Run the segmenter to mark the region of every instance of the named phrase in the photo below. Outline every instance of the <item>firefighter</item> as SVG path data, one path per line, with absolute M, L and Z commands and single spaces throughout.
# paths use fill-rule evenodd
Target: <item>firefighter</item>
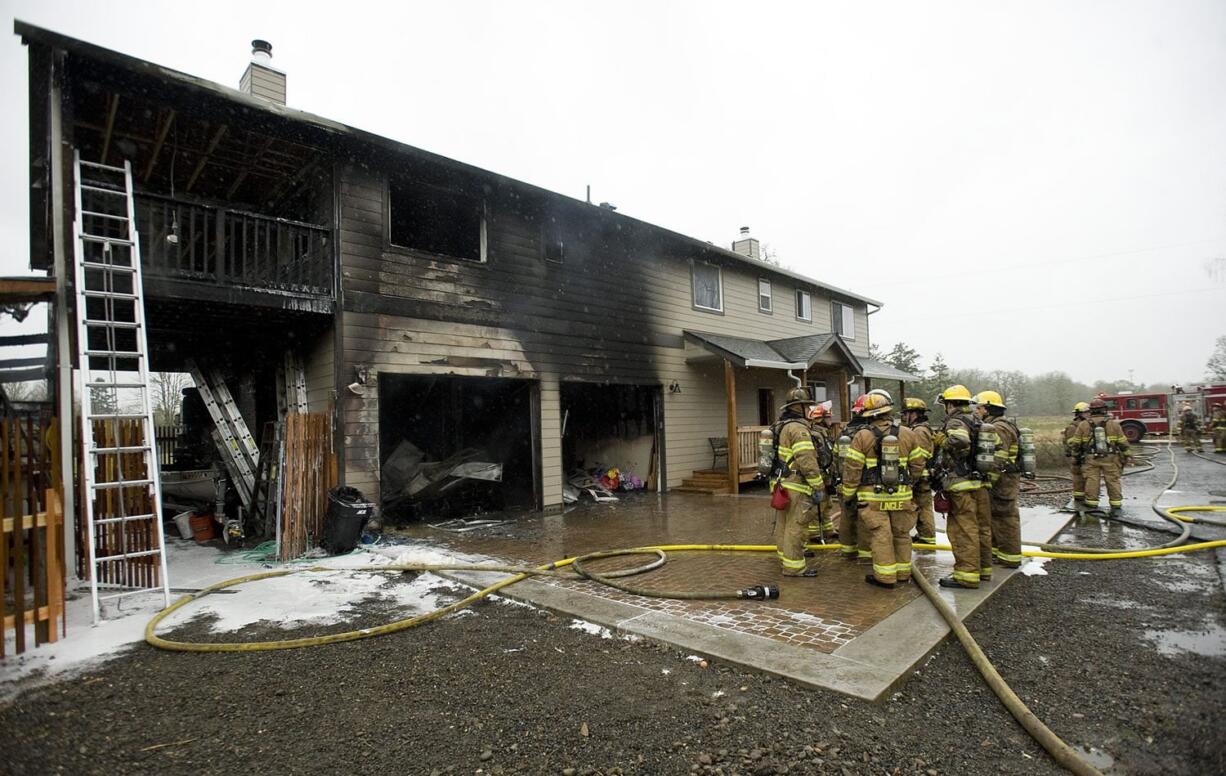
M 1097 398 L 1090 402 L 1089 418 L 1079 423 L 1075 438 L 1080 447 L 1084 461 L 1083 468 L 1085 476 L 1085 503 L 1092 511 L 1099 507 L 1100 479 L 1104 480 L 1109 502 L 1109 517 L 1119 517 L 1122 513 L 1121 473 L 1123 468 L 1131 460 L 1129 446 L 1120 423 L 1109 415 L 1104 401 Z
M 1192 408 L 1190 404 L 1183 404 L 1181 410 L 1181 414 L 1179 422 L 1179 432 L 1182 444 L 1187 453 L 1200 452 L 1202 448 L 1200 437 L 1200 420 Z
M 810 505 L 817 506 L 824 499 L 825 483 L 821 473 L 809 424 L 806 418 L 806 407 L 811 401 L 805 388 L 795 388 L 788 393 L 779 418 L 774 428 L 774 437 L 777 443 L 776 464 L 771 483 L 772 491 L 781 488 L 790 499 L 786 508 L 776 510 L 774 540 L 783 576 L 816 577 L 816 569 L 806 567 L 805 555 L 807 512 Z
M 836 470 L 833 443 L 830 437 L 832 418 L 829 403 L 815 404 L 807 412 L 816 453 L 825 483 L 825 491 L 828 496 L 833 495 L 838 479 L 838 474 Z M 833 499 L 826 499 L 809 510 L 809 520 L 807 525 L 808 537 L 810 543 L 817 536 L 824 545 L 827 538 L 832 538 L 836 535 L 833 511 Z
M 915 524 L 916 512 L 912 496 L 912 484 L 920 478 L 926 458 L 916 452 L 920 450 L 913 432 L 893 419 L 893 403 L 887 396 L 868 394 L 865 398 L 861 415 L 865 422 L 853 438 L 843 463 L 841 492 L 845 511 L 858 509 L 860 533 L 866 534 L 871 551 L 872 572 L 864 578 L 867 583 L 888 589 L 909 581 L 911 576 L 911 531 Z
M 994 561 L 1005 568 L 1019 568 L 1023 559 L 1021 552 L 1020 515 L 1018 500 L 1020 476 L 1018 458 L 1020 431 L 1014 422 L 1004 416 L 1007 409 L 999 392 L 988 390 L 976 395 L 975 400 L 980 419 L 994 426 L 997 438 L 996 454 L 998 470 L 990 475 L 989 499 L 992 543 L 991 550 Z
M 953 573 L 939 580 L 942 587 L 978 588 L 981 582 L 990 580 L 992 570 L 990 506 L 984 478 L 995 462 L 993 448 L 990 464 L 983 457 L 981 444 L 991 440 L 980 440 L 980 422 L 970 410 L 971 394 L 964 385 L 955 385 L 946 389 L 938 400 L 944 407 L 946 415 L 942 429 L 933 437 L 936 453 L 934 472 L 939 478 L 941 490 L 947 494 L 950 510 L 947 520 L 947 534 L 953 550 L 955 563 Z
M 1218 404 L 1213 407 L 1210 423 L 1213 437 L 1214 453 L 1219 454 L 1226 453 L 1226 405 Z
M 932 486 L 929 477 L 928 463 L 933 454 L 933 432 L 928 423 L 928 408 L 923 400 L 916 398 L 904 399 L 903 423 L 915 433 L 917 446 L 914 454 L 923 458 L 924 466 L 920 477 L 913 485 L 913 498 L 917 510 L 916 541 L 920 543 L 934 544 L 936 540 L 936 531 L 934 515 Z
M 1087 420 L 1090 406 L 1087 402 L 1082 401 L 1073 405 L 1073 419 L 1064 430 L 1062 436 L 1065 457 L 1069 459 L 1072 485 L 1073 510 L 1079 513 L 1085 511 L 1085 478 L 1083 472 L 1084 457 L 1080 445 L 1074 441 L 1077 435 L 1077 429 L 1081 421 Z
M 853 502 L 850 507 L 844 498 L 838 524 L 838 533 L 840 541 L 840 556 L 846 560 L 854 561 L 861 557 L 872 558 L 866 540 L 861 547 L 858 537 L 857 505 Z M 840 473 L 845 461 L 846 454 L 850 447 L 850 441 L 864 424 L 862 414 L 867 394 L 856 398 L 851 410 L 851 417 L 839 436 L 837 444 L 840 461 Z

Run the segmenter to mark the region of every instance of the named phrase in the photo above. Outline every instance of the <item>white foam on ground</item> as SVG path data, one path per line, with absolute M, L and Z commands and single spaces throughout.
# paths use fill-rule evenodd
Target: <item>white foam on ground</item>
M 356 603 L 365 598 L 376 597 L 407 613 L 427 612 L 441 606 L 438 588 L 452 584 L 432 574 L 422 574 L 410 583 L 399 583 L 400 575 L 339 571 L 307 572 L 264 580 L 226 589 L 236 592 L 215 594 L 192 602 L 166 619 L 159 632 L 203 614 L 216 614 L 215 631 L 233 632 L 259 620 L 274 620 L 290 627 L 308 623 L 326 624 L 344 621 L 354 613 Z M 152 593 L 119 599 L 119 605 L 104 603 L 104 619 L 97 626 L 92 625 L 92 606 L 87 584 L 72 586 L 66 606 L 67 633 L 60 641 L 34 648 L 33 628 L 27 628 L 27 652 L 14 656 L 14 636 L 10 632 L 5 640 L 8 657 L 0 661 L 0 684 L 17 681 L 40 672 L 49 677 L 84 669 L 110 658 L 129 645 L 143 641 L 146 623 L 165 604 L 162 594 Z M 216 548 L 167 538 L 167 563 L 171 588 L 198 589 L 225 580 L 288 566 L 253 562 L 217 563 L 224 553 Z M 378 546 L 379 552 L 363 551 L 348 555 L 320 558 L 314 565 L 329 567 L 379 566 L 395 562 L 456 562 L 461 559 L 435 549 Z M 172 603 L 183 593 L 171 593 Z
M 1022 574 L 1028 576 L 1033 576 L 1048 575 L 1045 565 L 1052 559 L 1048 558 L 1030 558 L 1019 568 Z
M 614 636 L 610 630 L 597 624 L 578 619 L 573 619 L 569 627 L 572 629 L 579 630 L 588 634 L 598 636 L 603 639 L 612 639 Z

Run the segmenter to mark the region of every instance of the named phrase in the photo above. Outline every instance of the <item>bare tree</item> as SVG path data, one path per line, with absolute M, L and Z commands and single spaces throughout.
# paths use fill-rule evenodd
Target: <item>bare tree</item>
M 152 400 L 155 424 L 160 425 L 176 425 L 180 419 L 180 412 L 183 389 L 194 386 L 189 374 L 173 372 L 156 372 L 151 375 Z
M 11 383 L 4 386 L 5 393 L 10 401 L 45 401 L 48 397 L 47 384 L 45 380 L 30 381 Z

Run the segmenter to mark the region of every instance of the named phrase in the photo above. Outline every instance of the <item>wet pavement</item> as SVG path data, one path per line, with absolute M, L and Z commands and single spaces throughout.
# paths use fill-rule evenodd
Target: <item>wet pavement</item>
M 814 578 L 782 578 L 772 552 L 670 552 L 664 567 L 630 578 L 632 585 L 653 590 L 736 590 L 756 585 L 778 584 L 781 596 L 776 601 L 680 600 L 633 595 L 585 580 L 538 578 L 505 589 L 504 594 L 623 631 L 661 640 L 678 647 L 861 697 L 878 699 L 935 647 L 949 630 L 914 584 L 886 590 L 865 584 L 870 562 L 842 560 L 835 550 L 819 550 L 813 562 L 819 574 Z M 770 544 L 774 516 L 764 495 L 637 494 L 609 504 L 583 503 L 560 515 L 526 515 L 502 524 L 459 533 L 418 525 L 397 533 L 393 540 L 424 540 L 468 556 L 482 556 L 518 564 L 540 564 L 602 550 L 677 544 L 765 545 Z M 1022 534 L 1027 541 L 1047 541 L 1069 518 L 1049 509 L 1025 509 Z M 998 569 L 994 581 L 978 590 L 941 591 L 963 618 L 991 595 L 1012 572 Z M 952 572 L 951 553 L 915 552 L 915 568 L 932 580 Z M 598 572 L 642 565 L 648 557 L 630 556 L 593 561 L 591 568 Z M 470 584 L 490 584 L 500 575 L 459 573 L 454 577 Z

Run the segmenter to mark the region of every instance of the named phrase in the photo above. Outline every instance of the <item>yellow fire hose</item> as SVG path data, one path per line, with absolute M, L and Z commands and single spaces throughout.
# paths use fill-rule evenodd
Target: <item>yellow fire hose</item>
M 464 608 L 500 590 L 532 576 L 559 576 L 560 570 L 572 565 L 578 576 L 636 594 L 665 597 L 762 599 L 777 597 L 778 591 L 760 587 L 739 591 L 651 591 L 610 581 L 614 578 L 633 575 L 657 568 L 664 563 L 666 552 L 712 551 L 721 552 L 775 552 L 774 545 L 678 544 L 599 552 L 565 559 L 535 567 L 483 564 L 395 564 L 373 567 L 336 567 L 316 566 L 268 571 L 219 582 L 183 597 L 154 616 L 145 628 L 145 640 L 154 647 L 175 651 L 200 652 L 243 652 L 298 648 L 358 640 L 393 633 L 428 623 Z M 314 637 L 257 642 L 188 642 L 168 640 L 156 634 L 156 628 L 166 617 L 195 600 L 222 589 L 249 582 L 300 573 L 339 571 L 394 572 L 482 571 L 512 574 L 454 603 L 431 612 L 379 626 Z M 1009 687 L 955 613 L 921 573 L 912 577 L 953 631 L 991 689 L 1025 730 L 1063 767 L 1080 776 L 1103 776 L 1044 724 Z M 1023 550 L 1023 556 L 1059 559 L 1100 561 L 1156 557 L 1226 547 L 1226 539 L 1129 551 L 1074 547 L 1061 551 L 1061 545 L 1039 545 L 1039 550 Z M 658 559 L 643 566 L 599 574 L 583 569 L 584 560 L 639 554 L 656 554 Z M 1183 516 L 1187 512 L 1226 512 L 1225 506 L 1194 505 L 1158 508 L 1158 495 L 1153 502 L 1154 511 L 1168 520 L 1226 526 L 1226 522 Z M 951 550 L 950 545 L 912 544 L 916 550 Z M 839 545 L 808 545 L 809 550 L 835 550 Z M 1179 473 L 1171 449 L 1171 463 L 1175 474 L 1167 488 L 1172 487 Z M 1186 539 L 1186 531 L 1176 542 Z

